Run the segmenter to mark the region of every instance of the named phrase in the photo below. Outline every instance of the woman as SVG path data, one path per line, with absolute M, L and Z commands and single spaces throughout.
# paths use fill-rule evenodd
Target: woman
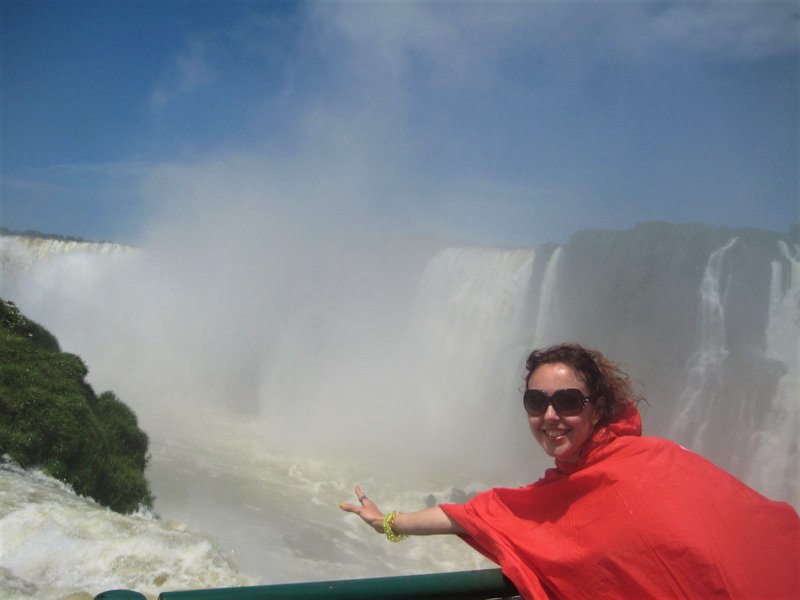
M 501 567 L 524 598 L 800 598 L 800 519 L 789 505 L 768 500 L 706 460 L 669 441 L 641 436 L 641 422 L 627 376 L 600 353 L 571 343 L 533 352 L 528 359 L 524 402 L 532 435 L 556 464 L 538 482 L 518 489 L 496 488 L 482 493 L 463 504 L 444 504 L 416 512 L 383 514 L 357 485 L 355 489 L 360 505 L 342 504 L 341 508 L 356 515 L 394 542 L 411 535 L 456 534 Z

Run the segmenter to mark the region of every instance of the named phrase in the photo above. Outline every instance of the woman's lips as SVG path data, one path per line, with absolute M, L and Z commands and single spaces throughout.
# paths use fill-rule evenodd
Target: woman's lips
M 552 439 L 557 439 L 566 435 L 570 430 L 556 429 L 542 429 L 543 432 L 547 438 Z

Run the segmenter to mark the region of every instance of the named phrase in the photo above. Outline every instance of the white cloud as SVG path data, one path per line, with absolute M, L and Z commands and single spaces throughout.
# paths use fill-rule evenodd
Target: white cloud
M 211 64 L 210 52 L 207 41 L 198 36 L 192 36 L 187 39 L 186 46 L 174 59 L 162 81 L 151 93 L 149 99 L 151 108 L 158 109 L 170 102 L 178 95 L 190 93 L 213 83 L 216 79 L 216 73 Z
M 688 2 L 684 1 L 670 4 L 656 11 L 648 21 L 648 31 L 652 45 L 666 45 L 714 58 L 753 60 L 797 50 L 800 30 L 798 17 L 800 11 L 796 2 L 734 1 Z
M 677 61 L 740 61 L 787 52 L 796 46 L 791 3 L 608 1 L 589 2 L 487 3 L 310 3 L 290 47 L 278 50 L 288 77 L 274 80 L 287 87 L 279 107 L 284 130 L 273 136 L 268 129 L 263 144 L 249 146 L 232 158 L 226 150 L 199 167 L 200 173 L 212 172 L 215 160 L 230 170 L 229 161 L 243 158 L 253 172 L 268 173 L 270 185 L 278 179 L 287 191 L 290 180 L 304 182 L 288 194 L 296 204 L 307 204 L 316 219 L 334 221 L 332 205 L 343 204 L 351 217 L 366 212 L 423 231 L 427 222 L 457 236 L 477 237 L 475 223 L 486 224 L 485 213 L 504 225 L 513 219 L 494 216 L 505 211 L 527 219 L 526 207 L 533 206 L 539 219 L 553 198 L 579 200 L 583 175 L 551 156 L 585 156 L 588 150 L 569 148 L 582 141 L 613 154 L 613 148 L 596 137 L 609 131 L 601 123 L 609 114 L 598 108 L 595 134 L 546 120 L 591 104 L 593 67 L 600 63 L 622 70 Z M 276 21 L 272 18 L 254 19 L 249 14 L 247 20 L 223 30 L 192 35 L 173 64 L 174 82 L 153 92 L 154 105 L 164 105 L 177 95 L 202 88 L 225 76 L 224 62 L 246 57 L 248 65 L 275 60 Z M 511 186 L 503 181 L 513 152 L 532 156 L 516 165 Z M 465 177 L 491 186 L 458 187 Z M 560 221 L 558 213 L 548 213 L 550 222 Z M 259 180 L 252 188 L 267 187 L 267 180 Z M 281 169 L 273 168 L 279 155 Z

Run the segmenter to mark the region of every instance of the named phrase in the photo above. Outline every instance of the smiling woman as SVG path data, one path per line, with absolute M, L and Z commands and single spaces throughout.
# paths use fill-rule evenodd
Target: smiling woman
M 499 565 L 525 598 L 668 597 L 795 598 L 800 592 L 800 577 L 796 568 L 800 557 L 800 520 L 791 506 L 766 499 L 708 461 L 664 439 L 641 437 L 641 421 L 627 376 L 601 354 L 574 344 L 564 344 L 530 353 L 524 404 L 533 436 L 556 464 L 538 482 L 518 489 L 496 488 L 479 494 L 464 504 L 443 504 L 412 513 L 383 512 L 356 486 L 359 505 L 341 504 L 343 510 L 357 514 L 374 529 L 396 543 L 409 535 L 456 534 Z
M 639 403 L 630 386 L 627 375 L 599 352 L 585 349 L 576 344 L 565 344 L 532 352 L 527 361 L 527 387 L 523 400 L 529 419 L 529 425 L 533 436 L 548 455 L 564 463 L 578 462 L 592 446 L 585 443 L 601 428 L 629 410 L 629 406 Z
M 531 377 L 524 398 L 531 431 L 534 437 L 548 455 L 564 462 L 577 462 L 580 458 L 580 451 L 593 432 L 595 426 L 598 422 L 600 409 L 595 401 L 589 397 L 584 384 L 570 367 L 563 363 L 543 364 Z

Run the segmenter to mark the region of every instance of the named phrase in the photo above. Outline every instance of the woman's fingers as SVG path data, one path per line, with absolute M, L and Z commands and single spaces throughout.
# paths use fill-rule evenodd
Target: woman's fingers
M 373 508 L 377 509 L 375 503 L 370 499 L 366 495 L 360 485 L 355 485 L 354 491 L 359 503 L 362 507 L 369 508 Z
M 355 494 L 360 504 L 364 505 L 365 501 L 369 500 L 369 499 L 363 491 L 360 485 L 355 485 Z
M 375 505 L 364 493 L 362 489 L 359 485 L 355 485 L 354 491 L 359 503 L 358 505 L 347 503 L 341 503 L 339 507 L 343 510 L 360 514 L 361 510 L 366 507 L 367 501 L 373 508 Z
M 342 510 L 356 514 L 362 519 L 376 529 L 382 531 L 382 527 L 383 515 L 375 503 L 367 497 L 360 485 L 355 485 L 354 492 L 360 504 L 342 503 L 339 505 Z

